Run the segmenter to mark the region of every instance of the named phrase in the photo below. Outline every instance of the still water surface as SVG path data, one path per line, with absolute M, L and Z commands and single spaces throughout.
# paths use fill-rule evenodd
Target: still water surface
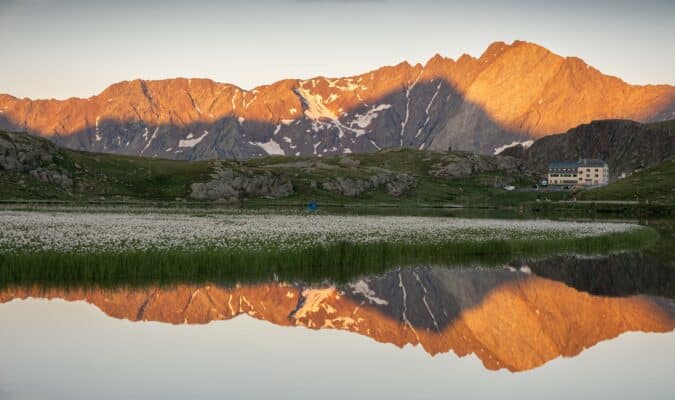
M 673 398 L 675 361 L 675 303 L 664 286 L 672 275 L 668 268 L 635 252 L 602 257 L 557 256 L 538 260 L 517 260 L 499 268 L 465 267 L 419 267 L 394 269 L 381 275 L 357 278 L 346 284 L 265 281 L 245 284 L 217 283 L 108 288 L 84 288 L 8 287 L 0 290 L 0 399 L 272 398 L 431 398 L 448 397 L 471 398 Z
M 2 353 L 0 379 L 2 399 L 100 399 L 271 398 L 407 398 L 424 399 L 453 397 L 464 398 L 603 398 L 626 399 L 637 398 L 670 399 L 675 388 L 671 375 L 675 367 L 675 334 L 627 333 L 586 350 L 574 358 L 558 358 L 536 369 L 518 373 L 486 370 L 475 356 L 460 358 L 451 353 L 431 357 L 419 347 L 398 347 L 378 343 L 365 337 L 334 330 L 313 331 L 300 328 L 284 328 L 245 316 L 229 321 L 221 321 L 205 325 L 171 325 L 154 322 L 138 323 L 108 318 L 92 307 L 80 302 L 31 300 L 13 302 L 0 308 Z

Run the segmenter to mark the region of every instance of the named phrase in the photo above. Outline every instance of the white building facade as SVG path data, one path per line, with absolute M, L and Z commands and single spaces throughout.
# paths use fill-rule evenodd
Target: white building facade
M 548 184 L 553 185 L 595 186 L 603 186 L 609 183 L 609 170 L 608 165 L 605 161 L 596 159 L 581 159 L 576 162 L 553 162 L 549 164 L 548 175 Z

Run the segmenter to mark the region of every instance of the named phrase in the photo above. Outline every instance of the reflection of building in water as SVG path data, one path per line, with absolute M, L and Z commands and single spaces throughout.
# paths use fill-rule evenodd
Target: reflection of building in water
M 581 159 L 576 162 L 564 162 L 556 161 L 549 164 L 548 171 L 548 183 L 552 185 L 594 186 L 602 186 L 608 184 L 609 180 L 609 170 L 608 165 L 604 160 L 590 159 Z
M 512 371 L 533 369 L 559 356 L 575 356 L 585 349 L 627 331 L 661 332 L 675 329 L 673 304 L 649 296 L 613 297 L 595 296 L 579 291 L 560 282 L 533 275 L 528 268 L 481 270 L 425 267 L 395 270 L 378 277 L 359 280 L 343 286 L 306 287 L 281 283 L 269 283 L 224 287 L 208 285 L 196 286 L 180 285 L 172 288 L 76 289 L 67 290 L 32 288 L 6 289 L 0 293 L 0 302 L 29 297 L 58 298 L 91 302 L 112 317 L 138 321 L 158 321 L 179 324 L 198 324 L 227 319 L 243 314 L 284 326 L 303 326 L 313 329 L 340 329 L 368 336 L 377 341 L 401 346 L 419 344 L 431 355 L 452 351 L 458 355 L 476 354 L 488 369 L 506 368 Z

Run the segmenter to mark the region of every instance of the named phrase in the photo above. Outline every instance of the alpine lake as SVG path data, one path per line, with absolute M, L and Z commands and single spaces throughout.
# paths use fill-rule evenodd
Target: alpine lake
M 337 399 L 416 398 L 629 398 L 671 399 L 675 390 L 675 221 L 671 218 L 630 218 L 592 215 L 525 214 L 514 211 L 362 209 L 270 210 L 32 207 L 4 207 L 0 212 L 0 399 L 108 399 L 310 398 Z

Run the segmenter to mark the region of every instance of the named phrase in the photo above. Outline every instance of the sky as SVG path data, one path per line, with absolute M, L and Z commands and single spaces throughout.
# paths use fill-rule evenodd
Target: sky
M 287 78 L 336 77 L 353 75 L 406 60 L 412 63 L 423 63 L 437 53 L 455 59 L 464 53 L 478 57 L 490 43 L 497 41 L 511 42 L 517 39 L 538 43 L 563 56 L 577 56 L 606 74 L 615 75 L 632 84 L 675 83 L 675 0 L 614 1 L 598 0 L 575 0 L 551 2 L 526 0 L 508 2 L 492 0 L 451 1 L 415 0 L 287 0 L 235 1 L 117 0 L 113 1 L 77 0 L 0 0 L 0 93 L 8 93 L 18 97 L 47 98 L 90 97 L 115 82 L 134 79 L 161 79 L 177 77 L 201 77 L 234 84 L 246 89 Z

